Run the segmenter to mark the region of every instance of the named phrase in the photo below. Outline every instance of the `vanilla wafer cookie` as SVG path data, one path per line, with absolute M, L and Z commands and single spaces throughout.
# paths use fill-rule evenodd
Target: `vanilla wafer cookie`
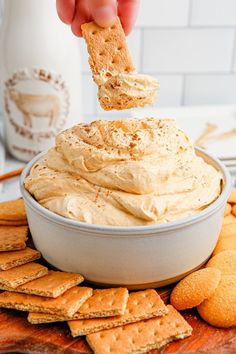
M 97 332 L 102 330 L 120 326 L 131 323 L 136 322 L 158 316 L 166 315 L 168 311 L 167 308 L 162 300 L 154 289 L 144 290 L 145 291 L 134 292 L 130 294 L 127 305 L 124 315 L 117 316 L 108 318 L 101 318 L 82 320 L 72 320 L 67 322 L 69 326 L 73 337 L 84 335 Z
M 229 215 L 230 215 L 232 209 L 231 204 L 227 203 L 226 204 L 224 214 L 225 217 Z
M 117 354 L 128 354 L 147 353 L 154 349 L 158 349 L 176 339 L 182 339 L 191 335 L 192 331 L 191 327 L 179 313 L 170 305 L 168 305 L 168 314 L 160 318 L 159 317 L 111 329 L 105 330 L 87 335 L 86 339 L 95 354 L 104 354 L 108 353 Z
M 207 264 L 206 267 L 212 267 L 216 268 L 220 270 L 222 274 L 227 275 L 236 275 L 236 250 L 226 250 L 217 254 L 211 258 L 210 259 Z
M 228 203 L 232 204 L 236 204 L 236 188 L 233 188 L 230 195 L 228 199 Z
M 134 72 L 135 70 L 129 50 L 126 42 L 126 38 L 121 24 L 119 19 L 117 16 L 116 22 L 111 26 L 107 28 L 103 28 L 98 26 L 95 22 L 86 23 L 81 26 L 83 37 L 85 38 L 89 55 L 89 63 L 92 71 L 94 75 L 98 74 L 103 71 L 110 72 L 125 73 Z
M 28 231 L 28 227 L 26 226 L 15 227 L 13 226 L 1 226 L 0 229 L 0 252 L 4 251 L 8 251 L 19 250 L 23 249 L 26 247 L 26 243 Z
M 213 326 L 226 328 L 236 326 L 236 275 L 225 275 L 223 274 L 219 285 L 213 295 L 208 299 L 207 299 L 198 306 L 197 309 L 199 313 L 202 318 Z
M 195 307 L 202 303 L 206 299 L 210 298 L 214 293 L 216 289 L 219 284 L 221 278 L 221 274 L 220 270 L 213 268 L 204 268 L 190 274 L 184 278 L 176 285 L 171 294 L 170 300 L 172 305 L 178 310 L 182 310 Z

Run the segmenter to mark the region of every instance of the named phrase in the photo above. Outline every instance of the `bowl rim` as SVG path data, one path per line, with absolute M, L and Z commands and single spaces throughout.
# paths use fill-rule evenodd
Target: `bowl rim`
M 231 177 L 229 172 L 227 169 L 219 159 L 206 152 L 202 148 L 195 147 L 196 153 L 205 160 L 210 160 L 212 165 L 222 172 L 224 180 L 223 190 L 217 199 L 207 207 L 201 211 L 193 215 L 187 217 L 163 224 L 155 224 L 139 226 L 117 226 L 94 224 L 90 224 L 76 220 L 70 219 L 55 213 L 40 205 L 24 187 L 24 180 L 28 175 L 32 166 L 48 151 L 44 151 L 34 157 L 25 167 L 20 177 L 20 189 L 23 197 L 27 205 L 36 212 L 53 223 L 59 224 L 62 226 L 80 230 L 84 232 L 109 235 L 113 234 L 117 236 L 119 234 L 134 235 L 160 233 L 166 232 L 183 228 L 188 225 L 196 223 L 208 217 L 213 214 L 226 203 L 231 189 Z

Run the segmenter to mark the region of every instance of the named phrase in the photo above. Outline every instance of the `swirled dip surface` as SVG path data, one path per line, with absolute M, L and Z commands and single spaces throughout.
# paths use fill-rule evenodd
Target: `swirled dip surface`
M 94 79 L 98 85 L 98 96 L 101 106 L 106 110 L 116 109 L 119 110 L 124 109 L 128 109 L 134 107 L 141 107 L 152 104 L 154 102 L 159 85 L 156 79 L 148 75 L 142 75 L 134 73 L 117 73 L 101 72 L 100 74 L 94 75 Z
M 56 146 L 52 149 L 33 166 L 30 173 L 25 182 L 25 187 L 36 199 L 40 204 L 54 212 L 66 217 L 93 224 L 124 226 L 141 225 L 166 222 L 185 217 L 197 213 L 213 202 L 220 195 L 222 175 L 211 166 L 204 162 L 202 158 L 196 156 L 193 145 L 189 138 L 178 128 L 173 120 L 148 118 L 140 120 L 136 119 L 131 119 L 112 121 L 96 121 L 88 125 L 80 124 L 61 133 L 56 140 Z

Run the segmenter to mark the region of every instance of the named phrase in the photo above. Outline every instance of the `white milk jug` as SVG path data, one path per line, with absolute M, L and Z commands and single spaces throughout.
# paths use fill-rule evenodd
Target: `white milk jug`
M 70 28 L 61 22 L 57 15 L 55 0 L 5 0 L 0 42 L 0 74 L 3 102 L 2 107 L 4 118 L 5 132 L 4 136 L 9 150 L 12 155 L 20 160 L 27 161 L 40 152 L 47 149 L 53 145 L 57 134 L 67 127 L 82 121 L 81 100 L 81 83 L 80 68 L 81 70 L 78 42 L 71 32 Z

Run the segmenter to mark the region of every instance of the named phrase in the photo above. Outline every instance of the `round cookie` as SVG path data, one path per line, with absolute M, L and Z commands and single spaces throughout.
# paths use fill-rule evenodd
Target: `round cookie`
M 228 203 L 232 203 L 232 204 L 236 203 L 236 188 L 233 188 L 230 195 L 228 199 Z
M 206 266 L 207 267 L 211 267 L 219 269 L 221 271 L 222 275 L 230 275 L 235 274 L 236 276 L 236 250 L 225 250 L 227 251 L 223 251 L 217 254 L 209 260 Z
M 221 277 L 221 272 L 217 269 L 208 267 L 192 273 L 180 281 L 173 290 L 171 294 L 170 301 L 173 306 L 178 310 L 182 310 L 190 308 L 197 306 L 207 299 L 212 296 L 218 285 L 220 281 Z
M 223 251 L 230 250 L 236 250 L 236 235 L 232 235 L 230 236 L 224 237 L 220 237 L 214 250 L 212 255 L 214 256 L 219 253 Z
M 236 204 L 234 204 L 232 208 L 232 213 L 235 217 L 236 215 Z M 228 204 L 228 203 L 227 202 L 227 204 Z
M 231 204 L 227 203 L 225 208 L 224 215 L 224 216 L 228 216 L 231 212 L 232 206 L 231 208 Z
M 224 217 L 223 222 L 223 227 L 228 224 L 235 224 L 236 222 L 236 218 L 232 213 Z
M 236 326 L 236 275 L 222 275 L 219 285 L 210 299 L 206 300 L 199 305 L 197 309 L 200 315 L 205 321 L 214 326 L 219 327 L 229 327 Z

